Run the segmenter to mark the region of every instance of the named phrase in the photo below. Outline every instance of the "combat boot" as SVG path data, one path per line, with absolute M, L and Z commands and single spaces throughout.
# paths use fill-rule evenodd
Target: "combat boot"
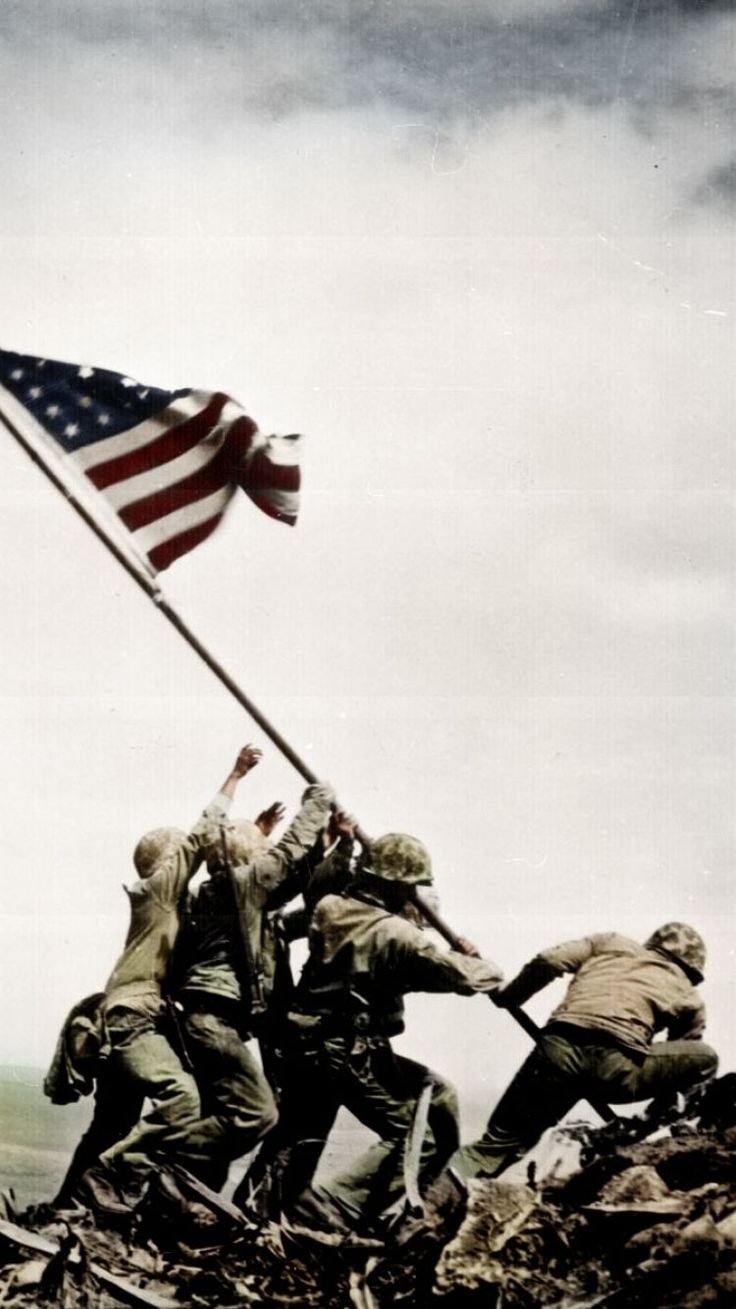
M 129 1216 L 140 1199 L 143 1184 L 136 1185 L 113 1164 L 98 1162 L 86 1171 L 79 1180 L 74 1191 L 74 1198 L 93 1211 L 105 1216 Z

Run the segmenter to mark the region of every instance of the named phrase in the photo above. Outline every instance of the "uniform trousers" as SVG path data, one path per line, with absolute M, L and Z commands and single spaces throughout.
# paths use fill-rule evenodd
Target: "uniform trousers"
M 714 1076 L 719 1062 L 715 1051 L 700 1040 L 655 1041 L 644 1055 L 615 1044 L 603 1033 L 562 1024 L 545 1029 L 539 1042 L 510 1083 L 490 1117 L 483 1136 L 455 1153 L 450 1163 L 463 1177 L 495 1177 L 533 1147 L 546 1129 L 555 1124 L 582 1098 L 597 1098 L 615 1104 L 632 1103 L 685 1090 Z
M 433 1088 L 419 1162 L 419 1176 L 425 1181 L 437 1174 L 459 1143 L 458 1102 L 453 1088 L 424 1066 L 395 1052 L 387 1036 L 349 1033 L 328 1038 L 289 1061 L 278 1127 L 264 1143 L 253 1171 L 235 1197 L 241 1200 L 261 1181 L 277 1193 L 277 1206 L 288 1211 L 311 1183 L 340 1107 L 344 1107 L 380 1138 L 352 1164 L 329 1178 L 316 1192 L 334 1202 L 349 1222 L 374 1219 L 403 1194 L 404 1150 L 420 1094 L 428 1079 Z M 276 1175 L 276 1181 L 267 1175 L 270 1168 Z

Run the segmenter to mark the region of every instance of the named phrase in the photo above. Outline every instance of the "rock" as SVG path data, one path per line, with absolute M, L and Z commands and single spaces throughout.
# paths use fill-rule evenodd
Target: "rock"
M 630 1268 L 647 1260 L 657 1260 L 669 1247 L 673 1236 L 671 1220 L 640 1229 L 627 1241 L 622 1252 L 622 1267 Z
M 717 1223 L 717 1228 L 724 1244 L 732 1248 L 736 1248 L 736 1208 Z
M 720 1272 L 714 1284 L 723 1297 L 721 1303 L 728 1306 L 736 1304 L 736 1270 L 734 1269 L 728 1271 Z
M 530 1188 L 497 1181 L 480 1182 L 471 1180 L 468 1184 L 468 1205 L 465 1220 L 453 1240 L 446 1245 L 437 1264 L 435 1285 L 438 1291 L 442 1293 L 461 1288 L 466 1290 L 492 1284 L 498 1277 L 498 1261 L 493 1259 L 524 1226 L 535 1208 L 536 1196 Z
M 12 1299 L 12 1294 L 20 1288 L 37 1287 L 41 1281 L 47 1265 L 47 1260 L 38 1258 L 26 1261 L 16 1266 L 13 1270 L 8 1280 L 8 1288 L 10 1293 L 7 1299 Z
M 576 1175 L 569 1179 L 556 1195 L 565 1204 L 575 1207 L 591 1203 L 599 1194 L 609 1180 L 627 1168 L 627 1162 L 614 1154 L 598 1158 L 586 1166 Z
M 582 1208 L 590 1223 L 596 1223 L 612 1244 L 629 1244 L 633 1234 L 645 1228 L 676 1221 L 684 1211 L 685 1205 L 682 1199 L 672 1196 L 656 1169 L 650 1165 L 635 1165 L 609 1180 L 601 1190 L 597 1201 Z
M 675 1235 L 670 1249 L 673 1256 L 686 1252 L 693 1254 L 708 1254 L 715 1255 L 723 1243 L 723 1239 L 715 1222 L 711 1215 L 706 1213 L 689 1223 Z
M 457 1253 L 462 1257 L 470 1251 L 478 1250 L 488 1254 L 499 1252 L 523 1226 L 536 1205 L 536 1195 L 530 1188 L 497 1181 L 480 1182 L 471 1180 L 468 1184 L 468 1202 L 465 1220 L 455 1238 L 445 1249 L 445 1256 L 450 1259 Z
M 598 1198 L 600 1204 L 612 1205 L 663 1200 L 670 1195 L 669 1189 L 655 1168 L 650 1165 L 635 1165 L 612 1178 L 602 1187 Z

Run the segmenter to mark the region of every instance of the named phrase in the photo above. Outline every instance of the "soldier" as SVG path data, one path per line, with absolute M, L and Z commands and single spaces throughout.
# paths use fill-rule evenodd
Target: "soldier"
M 312 914 L 318 901 L 327 894 L 342 892 L 351 882 L 357 828 L 356 819 L 333 807 L 321 841 L 299 867 L 299 881 L 303 904 L 284 913 L 278 910 L 268 914 L 267 929 L 272 935 L 275 957 L 273 986 L 270 993 L 268 1020 L 259 1031 L 259 1044 L 264 1068 L 279 1103 L 279 1122 L 269 1133 L 234 1193 L 233 1201 L 252 1215 L 277 1219 L 282 1209 L 282 1179 L 294 1146 L 291 1127 L 295 1107 L 301 1103 L 303 1068 L 299 1050 L 295 1048 L 288 1014 L 295 995 L 289 948 L 295 940 L 307 937 Z M 315 1156 L 315 1166 L 322 1148 L 321 1142 Z M 304 1142 L 299 1142 L 297 1149 L 305 1150 Z M 308 1168 L 307 1181 L 314 1170 Z
M 299 869 L 327 824 L 335 792 L 323 783 L 306 787 L 300 810 L 281 839 L 272 847 L 258 823 L 240 822 L 221 830 L 204 850 L 210 876 L 200 889 L 181 943 L 178 997 L 183 1009 L 183 1037 L 202 1096 L 204 1121 L 187 1135 L 190 1152 L 200 1143 L 200 1156 L 191 1169 L 214 1190 L 223 1187 L 231 1160 L 253 1149 L 278 1120 L 273 1090 L 246 1043 L 268 1024 L 271 999 L 277 977 L 276 923 L 271 912 L 300 891 Z
M 173 947 L 179 931 L 179 904 L 212 836 L 212 824 L 223 822 L 240 780 L 259 762 L 260 752 L 249 745 L 242 750 L 224 784 L 189 835 L 175 828 L 158 828 L 143 835 L 132 856 L 139 879 L 127 892 L 130 903 L 130 922 L 125 947 L 107 983 L 102 1001 L 102 1019 L 109 1050 L 98 1071 L 93 1120 L 76 1150 L 56 1201 L 58 1205 L 70 1200 L 80 1183 L 83 1195 L 101 1208 L 120 1209 L 120 1186 L 125 1206 L 125 1184 L 150 1168 L 150 1152 L 169 1149 L 187 1163 L 185 1132 L 200 1116 L 200 1098 L 194 1078 L 184 1068 L 169 1040 L 163 995 Z M 118 1161 L 115 1169 L 92 1167 L 99 1155 L 105 1164 Z M 151 1111 L 140 1117 L 145 1098 L 151 1100 Z
M 423 1087 L 431 1079 L 432 1089 L 427 1126 L 420 1157 L 420 1176 L 425 1179 L 437 1174 L 458 1143 L 458 1114 L 455 1090 L 421 1064 L 395 1053 L 390 1038 L 404 1030 L 404 994 L 413 991 L 472 993 L 494 991 L 502 977 L 496 966 L 471 955 L 475 948 L 464 942 L 468 955 L 440 950 L 411 918 L 416 887 L 432 884 L 431 860 L 425 846 L 412 836 L 391 833 L 372 843 L 369 862 L 342 896 L 328 894 L 315 906 L 310 933 L 310 955 L 297 991 L 291 1020 L 301 1035 L 302 1058 L 289 1101 L 289 1126 L 292 1148 L 283 1179 L 284 1204 L 290 1216 L 318 1222 L 335 1217 L 345 1226 L 370 1225 L 403 1193 L 402 1168 L 404 1144 Z M 345 1172 L 293 1203 L 312 1177 L 338 1109 L 343 1104 L 381 1140 Z
M 493 997 L 500 1007 L 518 1007 L 555 978 L 572 972 L 573 979 L 535 1047 L 499 1101 L 482 1136 L 453 1155 L 451 1165 L 461 1176 L 495 1177 L 534 1146 L 544 1130 L 559 1121 L 580 1098 L 592 1095 L 614 1103 L 631 1103 L 683 1091 L 716 1075 L 718 1055 L 701 1039 L 705 1026 L 705 1009 L 695 987 L 702 980 L 706 954 L 701 936 L 687 924 L 672 922 L 657 929 L 643 945 L 614 933 L 593 935 L 542 951 Z M 666 1028 L 668 1039 L 653 1042 L 654 1034 Z

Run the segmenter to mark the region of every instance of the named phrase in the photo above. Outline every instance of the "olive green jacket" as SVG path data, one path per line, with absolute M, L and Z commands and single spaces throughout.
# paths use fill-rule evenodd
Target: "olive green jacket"
M 203 885 L 192 909 L 192 924 L 182 941 L 181 958 L 178 962 L 179 992 L 184 1003 L 194 993 L 205 993 L 252 1006 L 254 992 L 259 990 L 264 1005 L 268 1004 L 274 985 L 278 956 L 277 925 L 272 912 L 304 890 L 297 868 L 311 850 L 329 815 L 330 802 L 319 792 L 310 796 L 309 790 L 301 808 L 284 834 L 272 848 L 249 863 L 232 868 L 232 884 L 228 873 L 218 872 Z
M 495 990 L 503 978 L 500 969 L 491 962 L 441 948 L 420 928 L 399 915 L 349 894 L 325 896 L 314 909 L 310 932 L 310 956 L 297 990 L 296 1011 L 321 1018 L 326 1030 L 355 1027 L 389 1036 L 403 1029 L 403 996 L 410 991 L 453 992 L 467 995 Z
M 219 792 L 189 834 L 147 878 L 138 881 L 126 890 L 130 903 L 130 924 L 124 948 L 105 986 L 104 1010 L 107 1014 L 115 1007 L 123 1007 L 150 1014 L 159 1012 L 162 1005 L 161 993 L 180 926 L 180 901 L 201 860 L 203 850 L 211 838 L 212 824 L 225 821 L 229 799 Z

